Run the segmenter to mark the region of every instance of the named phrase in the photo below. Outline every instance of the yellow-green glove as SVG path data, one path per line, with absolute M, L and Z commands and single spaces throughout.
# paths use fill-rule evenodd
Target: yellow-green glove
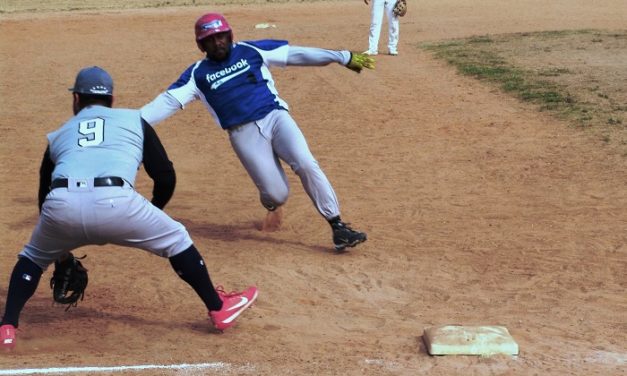
M 367 55 L 360 53 L 351 52 L 351 57 L 346 67 L 358 73 L 360 73 L 363 68 L 374 69 L 375 67 L 375 60 L 371 57 Z

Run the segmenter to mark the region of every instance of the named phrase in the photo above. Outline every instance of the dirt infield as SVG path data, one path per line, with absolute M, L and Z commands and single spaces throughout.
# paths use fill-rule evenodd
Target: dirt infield
M 116 375 L 231 374 L 276 375 L 623 375 L 627 366 L 627 178 L 626 157 L 609 152 L 600 141 L 483 84 L 455 73 L 454 69 L 417 47 L 419 43 L 480 34 L 588 28 L 625 29 L 624 0 L 482 1 L 445 0 L 434 2 L 409 0 L 409 14 L 401 20 L 400 56 L 379 55 L 376 70 L 358 75 L 340 66 L 274 70 L 277 87 L 308 139 L 311 148 L 336 189 L 345 219 L 367 232 L 370 240 L 346 255 L 332 252 L 330 228 L 314 209 L 294 175 L 290 174 L 292 190 L 282 231 L 267 234 L 258 230 L 263 213 L 255 188 L 232 152 L 226 134 L 215 126 L 198 102 L 156 127 L 178 171 L 178 188 L 166 211 L 187 226 L 216 283 L 235 289 L 255 282 L 261 291 L 257 304 L 242 316 L 236 327 L 220 335 L 209 333 L 205 311 L 192 290 L 173 273 L 168 262 L 140 251 L 109 246 L 83 248 L 91 277 L 85 300 L 69 313 L 51 305 L 48 270 L 22 317 L 17 351 L 0 354 L 0 370 L 29 368 L 212 363 L 215 368 L 110 372 Z M 0 25 L 0 177 L 0 306 L 2 310 L 15 255 L 27 240 L 37 219 L 38 170 L 47 134 L 71 115 L 71 98 L 67 90 L 79 68 L 97 63 L 110 71 L 116 83 L 116 106 L 141 107 L 167 86 L 200 55 L 192 38 L 194 20 L 209 9 L 225 13 L 239 39 L 285 38 L 295 45 L 366 50 L 370 9 L 360 0 L 349 1 L 162 8 L 140 10 L 2 14 Z M 522 349 L 518 357 L 430 357 L 421 338 L 424 327 L 441 324 L 502 325 L 507 327 Z M 149 196 L 151 187 L 143 170 L 137 188 Z M 255 29 L 256 23 L 273 23 L 277 28 Z

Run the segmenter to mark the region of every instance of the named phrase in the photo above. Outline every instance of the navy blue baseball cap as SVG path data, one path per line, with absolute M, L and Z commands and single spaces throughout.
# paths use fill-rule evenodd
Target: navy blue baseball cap
M 77 75 L 74 86 L 68 89 L 74 93 L 97 95 L 104 95 L 113 96 L 113 81 L 110 75 L 103 69 L 97 66 L 93 66 L 82 69 Z

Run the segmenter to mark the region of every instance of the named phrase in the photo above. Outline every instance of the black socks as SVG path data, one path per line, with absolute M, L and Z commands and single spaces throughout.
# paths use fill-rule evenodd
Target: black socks
M 29 259 L 25 257 L 20 256 L 13 270 L 10 281 L 4 315 L 2 321 L 2 325 L 10 324 L 17 328 L 20 314 L 27 301 L 30 299 L 36 290 L 42 274 L 42 269 Z
M 210 279 L 206 266 L 202 257 L 193 244 L 189 248 L 175 256 L 168 258 L 177 275 L 192 287 L 205 304 L 208 310 L 215 311 L 222 309 L 222 301 L 218 295 Z

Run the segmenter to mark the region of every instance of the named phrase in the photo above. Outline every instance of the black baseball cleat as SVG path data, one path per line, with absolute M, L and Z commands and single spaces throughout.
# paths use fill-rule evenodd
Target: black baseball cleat
M 333 234 L 333 240 L 335 247 L 335 251 L 342 251 L 348 247 L 353 247 L 360 243 L 364 242 L 368 239 L 366 233 L 356 231 L 343 222 L 339 221 L 332 224 Z

